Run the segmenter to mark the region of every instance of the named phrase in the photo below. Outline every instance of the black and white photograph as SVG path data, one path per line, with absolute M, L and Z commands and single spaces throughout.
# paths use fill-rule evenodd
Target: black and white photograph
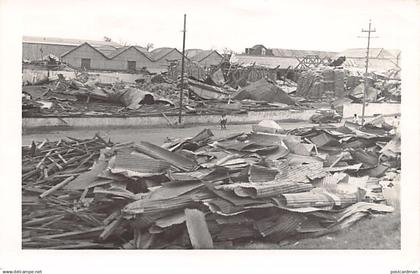
M 122 1 L 2 1 L 0 5 L 1 22 L 1 57 L 7 59 L 1 71 L 2 135 L 2 207 L 6 225 L 1 230 L 0 272 L 5 273 L 70 273 L 77 263 L 49 269 L 51 261 L 64 262 L 59 254 L 72 254 L 85 263 L 94 256 L 108 254 L 96 268 L 102 272 L 132 271 L 133 263 L 123 264 L 125 255 L 147 261 L 146 257 L 154 253 L 156 266 L 143 269 L 159 271 L 163 253 L 197 256 L 210 264 L 225 254 L 267 254 L 271 265 L 280 264 L 280 257 L 298 254 L 350 254 L 361 257 L 362 265 L 336 268 L 343 273 L 365 270 L 375 273 L 417 273 L 420 269 L 419 250 L 419 139 L 420 23 L 420 2 L 406 0 L 362 1 L 305 0 L 290 1 L 258 0 L 194 1 L 190 0 Z M 122 267 L 106 268 L 109 254 Z M 25 265 L 14 254 L 23 253 L 29 259 Z M 298 271 L 284 257 L 287 271 Z M 253 265 L 253 271 L 275 271 Z M 332 265 L 347 261 L 344 255 Z M 48 256 L 52 254 L 39 261 L 30 256 Z M 229 267 L 229 273 L 243 270 Z M 245 268 L 252 256 L 243 260 Z M 329 273 L 326 265 L 318 270 Z M 83 270 L 96 273 L 91 266 Z M 316 271 L 308 267 L 304 273 Z

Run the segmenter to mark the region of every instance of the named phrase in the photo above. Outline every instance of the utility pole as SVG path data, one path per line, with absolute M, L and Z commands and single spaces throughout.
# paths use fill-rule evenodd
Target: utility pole
M 179 117 L 179 124 L 183 123 L 182 122 L 182 114 L 183 98 L 183 94 L 184 76 L 184 63 L 185 49 L 185 45 L 186 27 L 186 14 L 184 14 L 184 19 L 183 38 L 183 45 L 182 52 L 181 71 L 181 87 L 180 98 Z
M 371 34 L 372 32 L 376 32 L 376 29 L 372 29 L 371 26 L 371 20 L 369 20 L 369 28 L 368 30 L 362 29 L 361 32 L 367 32 L 368 34 L 368 38 L 366 56 L 366 63 L 365 67 L 364 84 L 363 100 L 362 113 L 362 125 L 364 125 L 365 119 L 365 113 L 366 97 L 368 90 L 369 85 L 368 84 L 368 74 L 369 58 L 370 44 Z

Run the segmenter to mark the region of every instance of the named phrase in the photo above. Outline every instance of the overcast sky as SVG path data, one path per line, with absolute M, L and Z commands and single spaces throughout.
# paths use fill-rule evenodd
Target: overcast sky
M 24 35 L 46 36 L 102 40 L 105 35 L 117 42 L 125 42 L 129 44 L 145 45 L 152 42 L 155 47 L 165 46 L 182 48 L 183 13 L 187 13 L 187 29 L 186 48 L 218 49 L 229 48 L 237 52 L 243 52 L 245 47 L 250 47 L 256 44 L 263 44 L 270 48 L 283 48 L 339 51 L 349 48 L 366 47 L 366 40 L 359 38 L 362 34 L 360 30 L 367 27 L 370 17 L 379 37 L 372 41 L 372 47 L 401 48 L 415 26 L 413 16 L 419 6 L 417 1 L 403 0 L 384 0 L 380 1 L 366 0 L 341 1 L 337 0 L 315 0 L 311 1 L 295 0 L 291 1 L 273 0 L 215 0 L 207 1 L 181 0 L 177 1 L 157 0 L 150 1 L 138 0 L 89 1 L 77 0 L 62 1 L 58 0 L 21 0 L 21 6 Z

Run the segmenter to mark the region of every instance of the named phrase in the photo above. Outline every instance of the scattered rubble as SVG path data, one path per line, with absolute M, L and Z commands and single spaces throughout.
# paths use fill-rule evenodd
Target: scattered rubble
M 357 72 L 345 70 L 339 67 L 328 67 L 320 66 L 303 72 L 298 81 L 296 95 L 310 99 L 317 99 L 330 100 L 339 99 L 347 97 L 353 100 L 350 102 L 361 102 L 363 98 L 364 84 L 364 76 Z M 401 80 L 396 78 L 396 72 L 391 71 L 384 75 L 374 72 L 370 73 L 368 79 L 368 83 L 367 102 L 383 102 L 387 101 L 396 102 L 401 102 Z
M 263 101 L 275 103 L 279 103 L 287 105 L 296 105 L 295 101 L 285 92 L 275 84 L 264 78 L 261 79 L 245 87 L 240 89 L 233 97 L 233 99 L 241 100 L 245 99 L 249 99 L 257 101 Z
M 341 230 L 368 215 L 393 212 L 395 204 L 395 186 L 399 185 L 400 170 L 400 135 L 395 133 L 379 118 L 362 128 L 347 123 L 340 127 L 328 126 L 306 127 L 279 133 L 274 123 L 264 122 L 259 126 L 275 129 L 275 133 L 265 133 L 258 130 L 250 133 L 239 133 L 216 139 L 208 128 L 191 138 L 172 139 L 160 146 L 145 142 L 117 144 L 104 140 L 97 134 L 94 138 L 83 140 L 68 137 L 55 142 L 43 141 L 22 148 L 22 247 L 26 249 L 40 248 L 49 249 L 94 249 L 233 248 L 238 245 L 258 241 L 276 243 L 323 235 Z
M 134 83 L 116 82 L 112 84 L 105 84 L 98 81 L 86 73 L 80 73 L 73 79 L 66 79 L 60 74 L 56 77 L 50 77 L 47 82 L 40 85 L 26 85 L 22 87 L 23 99 L 23 117 L 96 115 L 107 116 L 145 115 L 156 114 L 177 115 L 179 107 L 180 81 L 173 81 L 160 74 L 139 79 Z M 248 86 L 238 92 L 234 89 L 226 85 L 220 86 L 208 84 L 188 77 L 184 85 L 184 96 L 183 111 L 187 113 L 202 114 L 241 113 L 254 110 L 265 110 L 288 109 L 290 104 L 297 108 L 303 107 L 295 105 L 293 99 L 284 92 L 276 84 L 263 79 Z M 49 108 L 42 108 L 45 102 L 49 102 Z M 250 96 L 244 94 L 258 94 L 258 97 Z M 238 99 L 233 98 L 237 92 Z

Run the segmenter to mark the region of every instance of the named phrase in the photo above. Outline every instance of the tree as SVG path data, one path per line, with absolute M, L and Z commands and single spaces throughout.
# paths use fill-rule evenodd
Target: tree
M 148 43 L 146 46 L 147 51 L 149 51 L 154 48 L 154 44 L 152 43 Z
M 103 37 L 103 38 L 105 42 L 112 42 L 112 39 L 106 36 Z
M 226 47 L 225 46 L 222 50 L 223 55 L 230 55 L 234 53 L 233 50 L 230 49 Z

